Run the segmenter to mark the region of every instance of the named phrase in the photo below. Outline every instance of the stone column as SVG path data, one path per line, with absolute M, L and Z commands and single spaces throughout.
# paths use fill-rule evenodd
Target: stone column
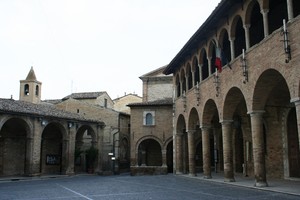
M 222 121 L 221 122 L 222 126 L 223 144 L 223 149 L 224 167 L 224 181 L 227 182 L 233 182 L 235 181 L 234 177 L 233 160 L 232 133 L 232 126 L 233 120 L 224 120 Z
M 229 39 L 230 43 L 231 56 L 231 60 L 234 60 L 235 56 L 235 49 L 234 45 L 235 39 L 236 38 L 232 37 Z
M 244 25 L 245 35 L 246 49 L 249 49 L 250 47 L 250 33 L 249 28 L 250 30 L 250 24 L 246 24 Z
M 287 8 L 288 16 L 288 20 L 290 20 L 294 18 L 293 7 L 293 0 L 287 0 Z
M 204 178 L 209 179 L 211 178 L 211 162 L 210 145 L 210 126 L 201 126 L 202 136 L 202 142 L 203 160 L 203 172 Z
M 269 10 L 267 9 L 262 9 L 261 12 L 263 16 L 263 20 L 264 32 L 264 37 L 267 37 L 269 35 L 269 31 L 268 18 L 268 14 Z
M 166 167 L 167 165 L 167 158 L 166 160 L 167 155 L 167 151 L 166 150 L 163 150 L 161 151 L 162 155 L 162 166 Z
M 300 98 L 294 98 L 296 99 L 292 99 L 291 102 L 295 104 L 296 113 L 297 121 L 298 132 L 299 148 L 299 152 L 300 150 Z
M 189 76 L 185 75 L 185 81 L 186 85 L 185 83 L 186 92 L 186 94 L 189 89 L 188 84 L 189 86 L 189 82 L 188 77 Z
M 195 142 L 194 138 L 195 132 L 194 130 L 189 130 L 188 133 L 188 151 L 189 167 L 189 175 L 194 176 L 196 176 L 195 158 Z
M 251 118 L 252 141 L 253 145 L 253 150 L 254 168 L 255 182 L 255 186 L 260 187 L 264 187 L 268 186 L 266 178 L 265 159 L 264 150 L 264 146 L 263 125 L 263 113 L 266 111 L 258 110 L 257 111 L 253 111 L 249 113 Z
M 182 143 L 182 138 L 183 134 L 181 133 L 177 133 L 176 136 L 176 174 L 182 174 L 183 172 L 183 154 L 182 150 L 183 152 Z
M 68 141 L 67 157 L 67 161 L 66 174 L 71 175 L 75 173 L 74 171 L 74 167 L 75 157 L 74 159 L 75 151 L 76 130 L 74 125 L 71 125 L 73 126 L 69 128 L 69 137 L 67 143 Z
M 199 85 L 203 79 L 202 74 L 202 67 L 203 65 L 198 64 L 199 70 L 199 77 L 200 81 L 199 79 Z
M 208 63 L 208 68 L 209 76 L 211 76 L 212 72 L 211 74 L 212 71 L 211 66 L 212 68 L 211 60 L 212 58 L 211 57 L 207 57 Z
M 191 68 L 192 74 L 191 72 L 192 76 L 192 87 L 194 87 L 196 85 L 195 80 L 195 70 L 194 72 Z

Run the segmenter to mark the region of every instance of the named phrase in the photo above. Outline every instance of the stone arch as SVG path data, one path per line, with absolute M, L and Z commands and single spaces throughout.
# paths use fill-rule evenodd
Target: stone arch
M 186 70 L 186 74 L 188 81 L 187 79 L 188 86 L 187 90 L 190 90 L 193 86 L 193 80 L 192 69 L 190 63 L 187 63 Z
M 269 22 L 269 32 L 270 34 L 279 28 L 282 27 L 283 23 L 283 19 L 286 19 L 284 20 L 288 21 L 287 6 L 287 0 L 271 0 L 273 1 L 269 1 L 269 10 L 268 14 Z
M 137 143 L 136 150 L 137 148 L 137 162 L 139 166 L 162 166 L 162 144 L 158 137 L 152 136 L 148 136 L 141 138 Z
M 198 112 L 196 108 L 192 108 L 189 114 L 188 126 L 188 130 L 195 130 L 199 129 L 200 124 Z
M 216 47 L 217 43 L 215 39 L 213 39 L 209 42 L 208 51 L 208 58 L 209 58 L 211 59 L 207 62 L 210 62 L 210 74 L 213 74 L 214 73 L 216 69 L 215 65 L 216 55 Z
M 218 116 L 219 117 L 218 113 L 217 106 L 214 100 L 210 99 L 209 99 L 205 102 L 203 111 L 201 120 L 201 124 L 210 125 L 212 124 L 214 117 L 214 116 Z
M 286 97 L 284 103 L 289 104 L 290 99 L 290 95 L 287 84 L 284 78 L 277 70 L 273 69 L 268 69 L 263 72 L 259 77 L 256 82 L 256 84 L 254 88 L 252 99 L 252 110 L 264 110 L 267 101 L 270 100 L 269 98 L 272 94 L 276 96 L 276 99 L 283 101 L 283 97 Z
M 199 64 L 200 62 L 201 68 L 201 76 L 202 74 L 201 80 L 205 80 L 209 75 L 209 70 L 208 65 L 209 67 L 208 63 L 206 50 L 203 47 L 200 53 Z
M 242 49 L 246 49 L 246 44 L 245 31 L 243 26 L 244 26 L 242 18 L 240 15 L 236 15 L 233 19 L 231 24 L 230 31 L 230 38 L 234 39 L 234 56 L 236 57 L 242 53 Z
M 251 171 L 253 171 L 249 164 L 249 160 L 246 157 L 246 152 L 248 153 L 249 149 L 246 149 L 245 143 L 251 141 L 251 133 L 243 130 L 250 130 L 250 125 L 246 122 L 249 121 L 249 117 L 247 114 L 247 109 L 245 97 L 240 89 L 236 87 L 232 87 L 228 92 L 225 98 L 223 110 L 223 120 L 233 120 L 233 132 L 232 136 L 233 152 L 233 163 L 235 172 L 239 173 L 243 172 L 243 165 L 248 165 L 244 170 Z M 247 171 L 247 173 L 244 171 L 246 174 L 250 174 Z
M 246 12 L 245 20 L 245 24 L 249 24 L 250 26 L 249 31 L 250 47 L 258 43 L 262 40 L 264 39 L 264 30 L 263 17 L 261 13 L 261 10 L 259 2 L 256 0 L 252 1 L 251 1 L 248 6 Z
M 263 111 L 263 122 L 262 133 L 263 139 L 262 143 L 263 145 L 262 152 L 264 153 L 266 165 L 266 171 L 269 176 L 276 178 L 282 177 L 285 173 L 284 168 L 287 168 L 286 163 L 288 163 L 287 157 L 284 156 L 283 152 L 286 152 L 289 147 L 286 141 L 283 139 L 287 133 L 282 132 L 293 122 L 287 121 L 285 124 L 285 120 L 288 116 L 285 114 L 287 109 L 294 105 L 290 105 L 290 92 L 286 81 L 284 77 L 277 70 L 273 69 L 266 69 L 258 78 L 253 92 L 252 103 L 253 101 L 252 108 L 253 112 L 259 112 Z
M 192 63 L 192 70 L 194 74 L 194 85 L 197 85 L 197 82 L 199 85 L 200 81 L 200 73 L 199 64 L 197 56 L 194 56 Z
M 166 159 L 167 169 L 168 173 L 173 173 L 173 145 L 174 141 L 173 143 L 173 136 L 169 137 L 164 143 L 163 151 L 164 149 L 166 152 Z
M 92 163 L 97 163 L 97 159 L 96 161 L 89 161 L 89 160 L 85 152 L 90 149 L 93 148 L 97 149 L 97 136 L 93 128 L 87 125 L 83 125 L 78 128 L 78 129 L 76 133 L 75 140 L 75 150 L 74 155 L 75 153 L 74 163 L 75 169 L 75 173 L 82 172 L 88 172 L 88 170 L 89 170 L 93 171 L 95 166 L 94 167 Z
M 182 89 L 182 93 L 186 93 L 187 92 L 186 83 L 185 70 L 186 69 L 182 68 L 180 74 L 181 85 Z
M 66 148 L 66 144 L 67 145 L 64 141 L 66 141 L 67 132 L 63 125 L 58 122 L 53 121 L 47 124 L 46 125 L 42 133 L 41 150 L 41 161 L 40 159 L 41 168 L 40 166 L 41 174 L 62 174 L 66 169 L 66 157 L 67 155 L 63 153 Z
M 175 82 L 176 86 L 176 95 L 178 98 L 181 94 L 181 89 L 180 78 L 179 74 L 176 74 Z
M 28 150 L 27 143 L 27 139 L 29 138 L 31 130 L 27 122 L 21 118 L 17 117 L 9 117 L 4 120 L 3 124 L 0 128 L 0 175 L 3 176 L 24 175 L 29 173 L 29 164 L 28 160 L 29 158 L 27 154 L 30 154 Z
M 223 28 L 220 32 L 219 39 L 219 44 L 222 50 L 223 56 L 224 58 L 222 60 L 222 65 L 224 66 L 229 62 L 231 61 L 231 51 L 230 46 L 229 35 L 227 29 Z

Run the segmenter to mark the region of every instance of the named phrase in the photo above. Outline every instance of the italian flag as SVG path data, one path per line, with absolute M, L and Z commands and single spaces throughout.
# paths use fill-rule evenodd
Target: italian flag
M 217 71 L 222 72 L 222 60 L 221 56 L 222 52 L 221 53 L 221 48 L 217 47 L 216 48 L 216 52 L 215 67 L 219 70 Z

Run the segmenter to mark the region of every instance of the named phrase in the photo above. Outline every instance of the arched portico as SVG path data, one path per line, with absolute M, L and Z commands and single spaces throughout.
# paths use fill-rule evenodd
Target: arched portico
M 30 157 L 27 155 L 30 150 L 30 146 L 28 146 L 31 137 L 30 132 L 30 128 L 27 122 L 23 119 L 19 117 L 10 117 L 5 120 L 0 128 L 0 176 L 6 176 L 25 175 L 29 173 L 29 166 L 30 162 L 29 161 Z

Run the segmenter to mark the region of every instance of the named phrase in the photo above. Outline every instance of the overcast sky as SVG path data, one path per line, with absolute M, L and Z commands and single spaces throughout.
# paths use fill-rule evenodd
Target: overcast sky
M 195 32 L 207 18 L 221 0 L 88 0 L 0 0 L 0 86 L 0 98 L 9 98 L 12 94 L 14 99 L 19 99 L 19 81 L 25 79 L 31 67 L 33 67 L 38 80 L 42 82 L 42 99 L 60 99 L 74 92 L 86 92 L 107 91 L 112 99 L 131 93 L 142 95 L 142 82 L 139 77 L 151 71 L 168 64 L 176 55 Z

